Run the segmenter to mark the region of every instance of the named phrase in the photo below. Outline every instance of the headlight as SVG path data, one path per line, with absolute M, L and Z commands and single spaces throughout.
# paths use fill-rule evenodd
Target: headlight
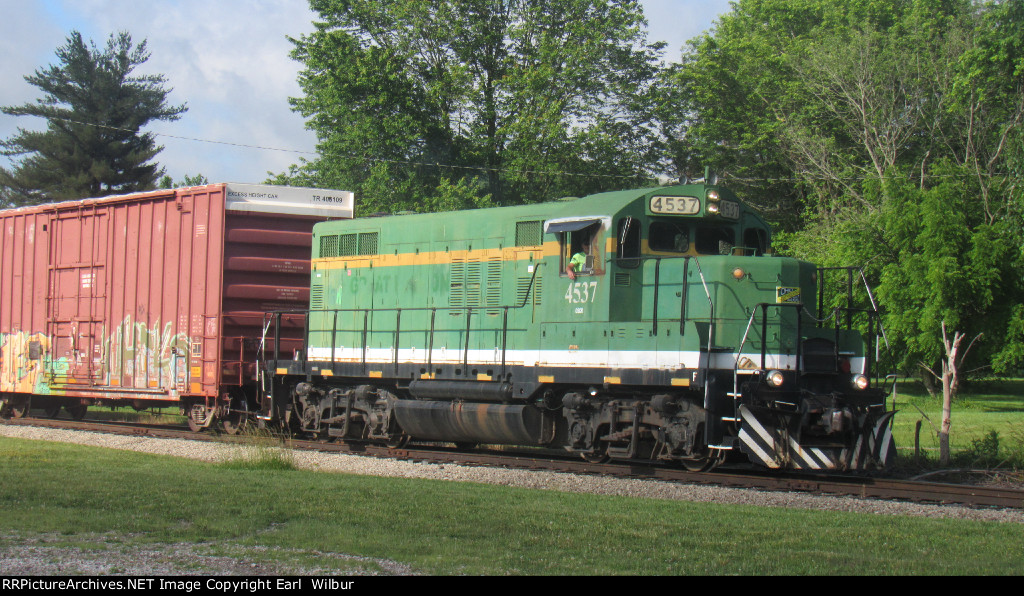
M 771 386 L 776 388 L 782 386 L 784 380 L 784 376 L 781 371 L 773 370 L 768 372 L 766 379 L 767 383 Z
M 718 204 L 713 203 L 709 203 L 706 209 L 708 214 L 712 214 L 713 215 L 718 213 L 719 212 L 719 208 Z
M 719 193 L 715 190 L 709 190 L 707 193 L 707 198 L 711 201 L 718 201 L 720 197 L 719 198 Z
M 856 389 L 860 390 L 864 390 L 868 388 L 869 384 L 869 379 L 865 375 L 859 374 L 853 377 L 853 385 Z

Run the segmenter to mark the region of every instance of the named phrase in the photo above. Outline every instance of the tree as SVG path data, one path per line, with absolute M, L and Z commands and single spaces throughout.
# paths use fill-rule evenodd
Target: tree
M 959 0 L 738 0 L 712 31 L 691 43 L 691 51 L 675 71 L 684 122 L 676 129 L 686 136 L 674 161 L 684 168 L 707 162 L 748 188 L 744 190 L 787 232 L 777 237 L 776 247 L 825 266 L 860 265 L 877 293 L 893 353 L 902 372 L 920 374 L 920 363 L 938 371 L 944 352 L 939 326 L 942 321 L 968 338 L 979 336 L 966 370 L 990 366 L 996 372 L 1010 372 L 1024 362 L 1024 198 L 1020 182 L 1024 152 L 1024 3 Z
M 955 398 L 958 391 L 961 378 L 960 366 L 980 334 L 974 338 L 962 353 L 960 352 L 964 334 L 955 330 L 951 339 L 947 333 L 945 321 L 941 324 L 944 353 L 941 363 L 941 374 L 936 372 L 929 367 L 925 366 L 926 370 L 940 381 L 942 386 L 942 415 L 941 426 L 938 434 L 940 442 L 940 465 L 947 466 L 950 461 L 950 449 L 949 440 L 951 425 L 952 402 Z
M 645 44 L 642 12 L 637 0 L 446 0 L 442 2 L 347 0 L 311 0 L 310 6 L 321 16 L 314 33 L 294 41 L 293 57 L 305 65 L 299 80 L 305 95 L 292 102 L 318 136 L 320 157 L 276 177 L 275 182 L 353 189 L 363 196 L 362 208 L 372 212 L 532 202 L 652 181 L 652 140 L 657 134 L 646 98 L 657 74 L 660 45 Z
M 864 13 L 865 0 L 740 0 L 733 3 L 732 11 L 721 16 L 714 29 L 690 41 L 681 64 L 673 68 L 669 75 L 679 92 L 676 106 L 668 112 L 680 120 L 668 131 L 672 162 L 676 175 L 698 176 L 706 166 L 712 166 L 733 187 L 764 210 L 766 216 L 784 230 L 799 230 L 805 191 L 794 182 L 794 167 L 781 145 L 779 130 L 784 122 L 779 115 L 779 106 L 800 106 L 806 93 L 795 79 L 789 57 L 802 54 L 813 40 L 824 33 L 845 27 L 849 15 Z
M 200 173 L 193 176 L 186 174 L 181 181 L 174 181 L 171 176 L 165 175 L 159 180 L 158 188 L 163 189 L 170 189 L 205 185 L 209 184 L 209 180 L 205 176 Z
M 791 111 L 780 131 L 782 145 L 808 188 L 816 188 L 814 208 L 793 245 L 802 255 L 831 265 L 841 258 L 865 265 L 887 312 L 884 323 L 896 340 L 900 368 L 908 372 L 946 360 L 936 339 L 940 320 L 968 335 L 984 337 L 975 355 L 1004 373 L 1021 361 L 1021 299 L 1024 295 L 1020 195 L 1006 175 L 1009 140 L 1019 133 L 1024 104 L 1019 72 L 1014 82 L 1013 60 L 997 60 L 982 42 L 1010 29 L 996 16 L 1005 16 L 1005 6 L 989 5 L 980 14 L 966 1 L 919 0 L 907 3 L 884 30 L 870 23 L 822 37 L 804 54 L 790 58 L 795 78 L 811 93 L 802 106 Z
M 34 103 L 1 108 L 6 115 L 35 116 L 47 119 L 47 129 L 41 132 L 20 129 L 14 137 L 2 142 L 3 154 L 13 157 L 24 156 L 11 170 L 0 169 L 0 180 L 5 200 L 13 205 L 99 196 L 152 189 L 164 170 L 150 162 L 162 148 L 156 145 L 152 134 L 139 131 L 152 120 L 178 120 L 187 109 L 186 105 L 174 106 L 166 104 L 170 89 L 164 87 L 166 80 L 162 75 L 134 75 L 134 71 L 150 58 L 145 41 L 133 47 L 131 36 L 127 32 L 111 35 L 103 51 L 90 42 L 87 46 L 79 32 L 73 31 L 57 52 L 58 63 L 24 78 L 45 94 Z

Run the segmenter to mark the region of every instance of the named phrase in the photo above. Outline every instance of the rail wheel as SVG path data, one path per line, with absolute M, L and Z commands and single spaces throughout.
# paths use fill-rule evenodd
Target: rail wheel
M 252 411 L 248 400 L 243 392 L 239 390 L 226 395 L 227 403 L 224 407 L 218 410 L 219 414 L 218 419 L 219 425 L 222 431 L 230 435 L 235 435 L 242 431 L 251 419 L 250 416 Z
M 187 420 L 189 428 L 192 432 L 199 432 L 203 429 L 208 426 L 209 417 L 212 416 L 212 411 L 203 404 L 195 404 L 187 411 Z
M 44 411 L 46 417 L 51 419 L 55 419 L 59 416 L 61 409 L 61 405 L 59 404 L 50 403 L 45 406 Z
M 19 398 L 15 397 L 8 400 L 5 410 L 7 415 L 8 416 L 13 419 L 19 419 L 25 417 L 29 412 L 30 409 L 29 398 Z
M 247 421 L 244 413 L 233 411 L 221 418 L 220 423 L 221 428 L 226 434 L 235 435 L 241 431 Z
M 235 435 L 242 431 L 249 420 L 249 411 L 248 404 L 243 398 L 232 403 L 232 408 L 226 411 L 220 420 L 220 427 L 226 434 Z
M 585 452 L 580 454 L 583 460 L 587 461 L 588 463 L 599 464 L 605 463 L 609 461 L 610 457 L 607 452 L 607 444 L 603 442 L 597 442 L 591 452 Z
M 406 446 L 411 442 L 411 437 L 403 432 L 396 435 L 391 435 L 386 442 L 386 446 L 391 449 L 398 449 Z
M 67 407 L 66 408 L 73 420 L 79 421 L 84 419 L 88 409 L 88 405 L 83 404 Z
M 712 449 L 702 457 L 691 459 L 686 459 L 680 460 L 681 464 L 690 472 L 706 472 L 712 470 L 724 461 L 725 457 L 725 451 L 720 449 Z

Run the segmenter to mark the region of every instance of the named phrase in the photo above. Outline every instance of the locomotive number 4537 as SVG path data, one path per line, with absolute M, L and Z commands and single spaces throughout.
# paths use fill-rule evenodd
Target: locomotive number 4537
M 564 297 L 570 304 L 585 303 L 593 303 L 597 294 L 597 281 L 591 281 L 589 282 L 578 282 L 570 284 Z

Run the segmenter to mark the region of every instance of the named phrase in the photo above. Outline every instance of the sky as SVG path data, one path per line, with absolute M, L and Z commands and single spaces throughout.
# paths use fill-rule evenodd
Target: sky
M 0 0 L 0 106 L 17 106 L 37 100 L 43 92 L 25 82 L 24 77 L 57 62 L 55 50 L 65 44 L 69 33 L 74 29 L 103 49 L 110 34 L 127 30 L 136 43 L 146 40 L 151 57 L 136 73 L 165 75 L 172 105 L 187 103 L 189 109 L 178 122 L 153 122 L 144 129 L 154 133 L 164 149 L 155 159 L 176 182 L 188 175 L 202 174 L 212 182 L 260 183 L 305 158 L 315 158 L 315 135 L 306 129 L 302 117 L 292 111 L 287 98 L 301 95 L 296 77 L 301 65 L 290 59 L 290 37 L 297 38 L 312 31 L 315 16 L 305 0 Z M 664 56 L 667 61 L 678 60 L 685 42 L 711 27 L 719 15 L 729 11 L 729 0 L 642 0 L 649 25 L 648 40 L 668 42 Z M 41 130 L 45 125 L 41 119 L 0 115 L 0 140 L 12 137 L 19 128 Z M 0 164 L 7 168 L 11 162 L 0 155 Z

